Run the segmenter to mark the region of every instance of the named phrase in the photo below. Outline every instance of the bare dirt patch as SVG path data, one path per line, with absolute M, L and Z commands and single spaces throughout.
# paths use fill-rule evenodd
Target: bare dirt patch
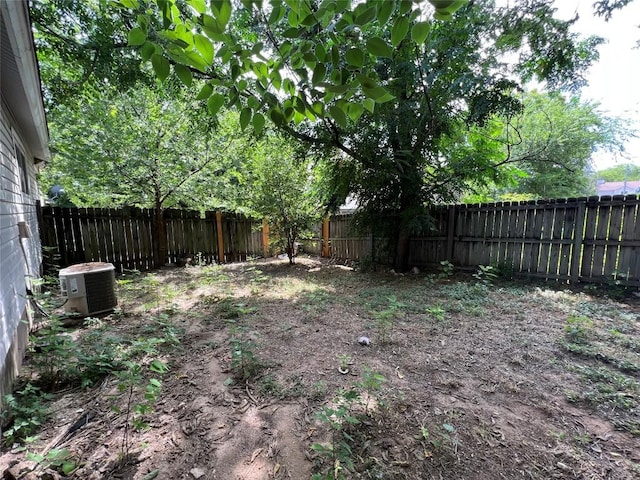
M 73 387 L 54 393 L 49 418 L 26 448 L 31 453 L 65 450 L 74 469 L 68 477 L 86 479 L 219 479 L 246 480 L 326 478 L 369 479 L 625 479 L 640 478 L 640 304 L 632 299 L 615 300 L 581 291 L 512 283 L 484 284 L 470 277 L 365 273 L 303 257 L 293 267 L 278 259 L 230 265 L 173 269 L 122 277 L 119 288 L 120 311 L 99 321 L 87 322 L 72 332 L 79 343 L 92 331 L 98 339 L 119 338 L 110 348 L 136 352 L 135 362 L 143 366 L 144 379 L 129 390 L 121 391 L 122 380 L 110 374 L 86 388 Z M 60 462 L 27 462 L 24 449 L 17 445 L 5 449 L 0 462 L 7 478 L 54 478 L 62 473 Z M 149 427 L 135 430 L 126 414 L 127 393 L 132 391 L 132 405 L 143 401 L 148 378 L 159 378 L 162 388 L 150 410 L 138 415 Z M 146 369 L 156 359 L 170 367 L 164 375 Z M 125 425 L 130 425 L 130 443 L 123 447 Z M 371 339 L 369 347 L 357 343 L 360 335 Z M 374 374 L 383 375 L 384 382 L 376 382 Z

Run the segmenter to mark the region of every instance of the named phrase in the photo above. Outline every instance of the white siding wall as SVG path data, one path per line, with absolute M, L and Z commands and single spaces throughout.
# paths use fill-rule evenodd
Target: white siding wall
M 4 364 L 13 342 L 21 320 L 25 318 L 27 305 L 26 288 L 31 288 L 31 279 L 39 274 L 40 265 L 42 261 L 36 209 L 36 201 L 40 198 L 36 180 L 36 170 L 31 153 L 21 140 L 21 136 L 5 103 L 1 101 L 0 109 L 0 286 L 0 371 L 4 369 Z M 16 143 L 24 154 L 29 177 L 29 193 L 24 193 L 21 185 L 20 170 L 15 153 Z M 19 222 L 27 222 L 30 238 L 20 240 L 18 226 Z

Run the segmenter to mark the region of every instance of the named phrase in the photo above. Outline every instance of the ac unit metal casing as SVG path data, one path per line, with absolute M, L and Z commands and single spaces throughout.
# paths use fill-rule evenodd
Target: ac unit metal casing
M 60 270 L 59 275 L 61 292 L 67 299 L 64 310 L 69 313 L 76 313 L 86 316 L 111 311 L 118 304 L 115 292 L 115 268 L 111 263 L 97 262 L 91 262 L 71 266 Z

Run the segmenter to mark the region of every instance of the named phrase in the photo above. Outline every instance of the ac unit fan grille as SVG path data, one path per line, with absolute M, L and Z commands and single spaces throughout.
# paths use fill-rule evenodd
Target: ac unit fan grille
M 101 271 L 101 272 L 84 273 L 84 279 L 86 291 L 86 300 L 89 313 L 108 311 L 118 304 L 113 286 L 114 282 L 114 271 Z

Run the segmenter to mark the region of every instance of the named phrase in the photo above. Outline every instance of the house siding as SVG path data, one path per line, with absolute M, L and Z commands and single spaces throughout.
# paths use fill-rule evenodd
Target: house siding
M 36 168 L 33 156 L 26 146 L 10 111 L 4 101 L 0 103 L 0 284 L 0 373 L 0 398 L 10 391 L 12 382 L 18 373 L 32 320 L 26 293 L 27 288 L 32 288 L 33 279 L 39 275 L 42 258 L 41 254 L 36 205 L 39 195 L 36 179 Z M 23 192 L 20 175 L 20 169 L 16 155 L 16 144 L 20 148 L 25 157 L 29 186 L 28 193 Z M 29 232 L 29 238 L 20 240 L 18 224 L 21 222 L 25 222 Z

